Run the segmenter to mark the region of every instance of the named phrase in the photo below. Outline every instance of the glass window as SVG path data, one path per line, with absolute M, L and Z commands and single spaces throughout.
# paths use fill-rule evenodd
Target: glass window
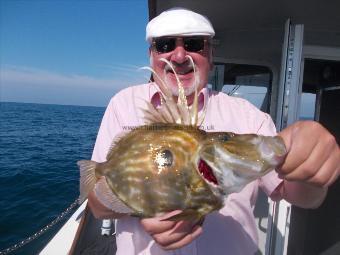
M 300 110 L 300 114 L 299 119 L 302 120 L 314 120 L 315 114 L 315 108 L 316 98 L 316 94 L 312 93 L 307 93 L 303 92 L 301 97 Z
M 222 63 L 216 63 L 210 77 L 209 81 L 212 85 L 212 88 L 216 90 L 221 91 L 229 95 L 243 98 L 249 101 L 264 112 L 269 112 L 272 77 L 272 72 L 268 67 L 253 65 L 223 63 Z

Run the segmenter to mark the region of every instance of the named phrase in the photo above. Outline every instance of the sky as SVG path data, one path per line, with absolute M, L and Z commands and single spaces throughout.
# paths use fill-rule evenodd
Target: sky
M 0 0 L 1 5 L 0 22 L 0 101 L 28 102 L 73 105 L 105 106 L 113 95 L 121 89 L 130 85 L 146 82 L 150 74 L 138 68 L 149 65 L 148 54 L 148 45 L 145 40 L 145 27 L 148 21 L 148 13 L 147 0 L 47 0 Z
M 148 21 L 148 0 L 5 0 L 0 0 L 0 101 L 95 106 L 106 106 L 113 95 L 123 88 L 133 85 L 147 82 L 151 73 L 139 69 L 149 65 L 148 54 L 148 45 L 145 39 L 145 28 Z M 301 110 L 303 116 L 314 114 L 314 100 L 308 94 Z

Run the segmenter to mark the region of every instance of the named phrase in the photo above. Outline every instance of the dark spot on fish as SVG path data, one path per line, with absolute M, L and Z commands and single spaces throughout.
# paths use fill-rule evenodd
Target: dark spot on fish
M 219 141 L 226 142 L 230 139 L 230 136 L 226 134 L 221 134 L 219 138 L 221 140 Z
M 198 166 L 199 172 L 202 174 L 204 178 L 210 182 L 214 183 L 214 184 L 218 185 L 218 183 L 216 177 L 215 177 L 211 168 L 204 160 L 200 159 Z
M 173 156 L 171 151 L 169 150 L 164 150 L 160 152 L 159 152 L 156 158 L 157 164 L 162 167 L 170 167 L 172 165 L 173 161 Z

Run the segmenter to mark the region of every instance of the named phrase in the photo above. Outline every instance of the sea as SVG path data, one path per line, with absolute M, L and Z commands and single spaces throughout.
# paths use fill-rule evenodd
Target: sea
M 101 107 L 71 106 L 42 104 L 0 102 L 0 251 L 9 247 L 34 234 L 47 225 L 57 217 L 76 200 L 79 194 L 79 172 L 76 162 L 82 159 L 90 159 L 96 137 L 105 108 Z M 12 253 L 23 255 L 39 253 L 47 243 L 66 221 L 67 217 L 35 240 Z

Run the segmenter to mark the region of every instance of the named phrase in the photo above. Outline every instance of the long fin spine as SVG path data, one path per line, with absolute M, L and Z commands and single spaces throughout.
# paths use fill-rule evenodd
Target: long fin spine
M 204 121 L 205 109 L 204 110 L 202 116 L 198 117 L 198 74 L 196 70 L 195 64 L 191 56 L 187 55 L 186 57 L 189 59 L 190 63 L 193 68 L 194 76 L 194 98 L 193 103 L 191 107 L 188 106 L 187 100 L 184 89 L 178 76 L 171 62 L 164 58 L 160 58 L 160 60 L 167 64 L 172 70 L 176 78 L 178 86 L 178 99 L 176 104 L 171 91 L 166 84 L 160 77 L 152 68 L 148 67 L 144 67 L 141 69 L 146 69 L 151 71 L 157 78 L 161 83 L 156 85 L 158 85 L 164 97 L 161 101 L 161 106 L 157 108 L 151 104 L 147 104 L 148 109 L 144 111 L 145 119 L 151 123 L 161 120 L 165 123 L 174 123 L 195 126 L 201 125 Z M 204 108 L 206 108 L 206 104 L 204 104 Z

